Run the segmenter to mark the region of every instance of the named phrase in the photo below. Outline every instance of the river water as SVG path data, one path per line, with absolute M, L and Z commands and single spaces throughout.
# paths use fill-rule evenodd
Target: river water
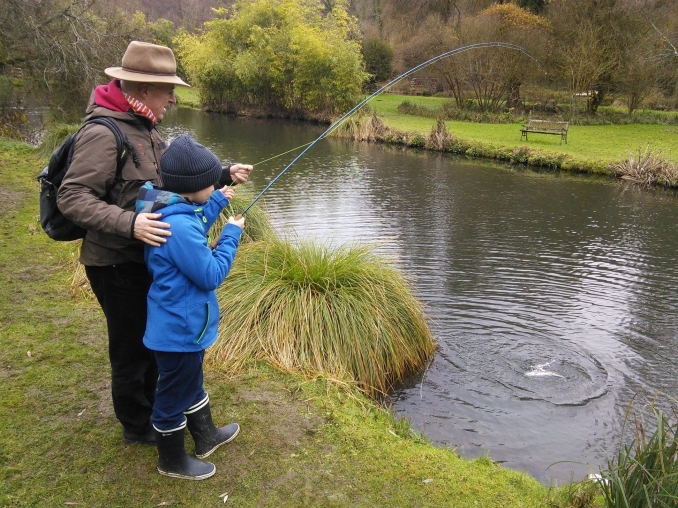
M 318 143 L 273 186 L 260 204 L 271 214 L 277 230 L 337 246 L 347 242 L 378 243 L 380 250 L 413 278 L 418 297 L 423 301 L 439 350 L 427 369 L 393 394 L 395 411 L 436 444 L 453 448 L 464 458 L 486 455 L 510 468 L 526 471 L 544 483 L 578 480 L 602 467 L 619 446 L 625 410 L 633 396 L 642 401 L 659 391 L 675 397 L 678 371 L 678 272 L 674 258 L 678 249 L 678 198 L 671 194 L 636 190 L 605 180 L 530 172 L 519 168 L 438 154 L 328 138 Z M 326 127 L 290 122 L 225 117 L 180 108 L 169 111 L 161 129 L 169 139 L 188 132 L 222 158 L 253 164 L 316 139 Z M 256 166 L 248 184 L 257 193 L 289 163 L 298 151 Z

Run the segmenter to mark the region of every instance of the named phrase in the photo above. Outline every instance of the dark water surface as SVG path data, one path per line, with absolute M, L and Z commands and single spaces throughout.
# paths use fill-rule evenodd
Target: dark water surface
M 460 455 L 471 458 L 485 455 L 512 468 L 526 471 L 544 482 L 579 480 L 616 452 L 626 405 L 636 393 L 651 395 L 658 390 L 675 397 L 678 371 L 678 271 L 674 261 L 678 246 L 678 199 L 672 195 L 632 190 L 610 182 L 520 171 L 505 166 L 389 147 L 331 139 L 321 141 L 267 192 L 264 204 L 281 232 L 294 230 L 301 238 L 317 238 L 336 246 L 348 242 L 380 242 L 381 250 L 414 277 L 417 294 L 425 304 L 439 349 L 430 367 L 394 396 L 396 411 L 437 444 L 456 448 Z M 182 109 L 169 111 L 162 129 L 169 139 L 186 131 L 226 159 L 255 163 L 315 139 L 326 127 L 269 120 L 238 119 Z M 249 186 L 258 193 L 294 157 L 292 153 L 254 168 Z

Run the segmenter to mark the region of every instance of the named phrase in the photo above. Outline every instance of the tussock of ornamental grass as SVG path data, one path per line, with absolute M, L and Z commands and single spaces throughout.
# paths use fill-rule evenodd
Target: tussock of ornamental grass
M 245 216 L 245 225 L 241 240 L 241 244 L 250 242 L 275 238 L 276 234 L 269 217 L 265 210 L 264 210 L 255 203 L 247 212 Z M 229 206 L 222 211 L 221 215 L 215 222 L 209 232 L 209 240 L 212 241 L 219 234 L 228 220 L 228 216 L 235 216 L 247 207 L 255 196 L 247 187 L 237 186 L 235 195 Z
M 95 296 L 91 289 L 85 270 L 85 267 L 79 262 L 80 248 L 79 246 L 76 251 L 72 254 L 72 262 L 69 263 L 71 275 L 69 281 L 69 290 L 71 294 L 76 300 L 85 301 L 95 300 Z
M 69 285 L 70 291 L 74 298 L 87 301 L 92 300 L 95 298 L 94 294 L 91 289 L 88 279 L 85 272 L 85 267 L 76 258 Z
M 433 150 L 442 151 L 448 151 L 454 137 L 449 132 L 443 119 L 438 118 L 435 125 L 432 128 L 426 141 L 426 147 Z
M 344 246 L 334 250 L 314 242 L 291 242 L 277 239 L 269 242 L 254 242 L 241 246 L 231 272 L 218 292 L 222 316 L 218 340 L 208 351 L 207 361 L 226 371 L 236 372 L 251 360 L 263 360 L 286 372 L 293 372 L 311 376 L 322 374 L 354 384 L 374 398 L 388 392 L 394 384 L 421 370 L 435 351 L 435 342 L 426 322 L 422 307 L 406 279 L 368 246 Z

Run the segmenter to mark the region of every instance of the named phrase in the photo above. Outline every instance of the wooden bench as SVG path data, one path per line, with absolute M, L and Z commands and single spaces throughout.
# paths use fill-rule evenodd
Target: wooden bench
M 528 133 L 552 134 L 561 136 L 561 145 L 563 140 L 564 140 L 567 145 L 567 135 L 569 124 L 569 122 L 565 122 L 544 120 L 537 120 L 529 119 L 527 125 L 522 126 L 521 133 L 521 140 L 524 138 L 526 142 L 528 138 Z

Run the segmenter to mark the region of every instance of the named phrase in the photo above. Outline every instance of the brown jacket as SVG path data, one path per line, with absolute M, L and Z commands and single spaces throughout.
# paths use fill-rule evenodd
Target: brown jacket
M 94 105 L 89 108 L 87 118 L 106 116 L 115 119 L 134 147 L 140 164 L 137 168 L 132 158 L 128 156 L 119 178 L 116 180 L 116 167 L 117 149 L 114 135 L 108 127 L 98 124 L 92 124 L 83 128 L 76 138 L 72 162 L 58 192 L 57 203 L 60 210 L 71 221 L 88 230 L 81 247 L 80 263 L 91 266 L 107 266 L 131 261 L 143 263 L 143 242 L 133 238 L 134 212 L 137 193 L 146 180 L 159 185 L 159 161 L 167 145 L 155 128 L 151 128 L 149 120 L 131 112 L 118 112 Z

